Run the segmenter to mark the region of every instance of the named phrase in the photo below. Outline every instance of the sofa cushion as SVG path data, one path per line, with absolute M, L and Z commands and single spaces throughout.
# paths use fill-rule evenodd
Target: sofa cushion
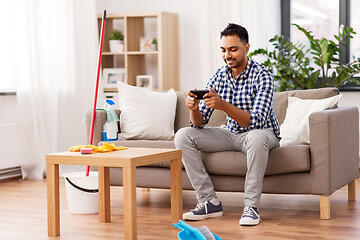
M 272 175 L 289 173 L 310 171 L 310 150 L 308 145 L 292 145 L 290 146 L 276 148 L 270 151 L 268 163 L 266 170 L 265 175 Z M 245 176 L 247 170 L 246 155 L 239 152 L 226 152 L 208 153 L 202 152 L 202 158 L 205 166 L 209 174 L 222 175 Z M 218 164 L 220 160 L 222 164 Z
M 282 124 L 285 118 L 286 112 L 288 105 L 288 97 L 296 97 L 302 99 L 319 99 L 328 98 L 339 94 L 339 90 L 336 88 L 318 88 L 320 89 L 298 90 L 289 91 L 281 92 L 275 92 L 274 95 L 274 111 L 280 125 L 281 124 Z
M 132 86 L 122 82 L 118 82 L 119 102 L 119 107 L 121 112 L 120 117 L 120 125 L 121 131 L 119 135 L 122 139 L 147 139 L 154 140 L 163 139 L 168 140 L 174 138 L 174 123 L 177 100 L 177 96 L 173 88 L 166 92 L 153 91 L 146 88 Z
M 280 146 L 284 146 L 294 144 L 310 144 L 309 117 L 312 113 L 322 111 L 337 106 L 338 101 L 342 95 L 340 94 L 329 98 L 319 99 L 302 99 L 294 97 L 288 97 L 288 107 L 286 112 L 286 116 L 283 123 L 280 127 L 281 137 Z

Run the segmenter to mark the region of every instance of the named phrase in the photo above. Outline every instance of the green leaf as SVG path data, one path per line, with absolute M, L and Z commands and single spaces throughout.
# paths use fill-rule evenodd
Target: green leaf
M 268 55 L 268 51 L 266 49 L 260 48 L 261 49 L 256 49 L 256 50 L 250 53 L 249 52 L 249 56 L 250 58 L 254 56 L 262 54 L 264 55 Z

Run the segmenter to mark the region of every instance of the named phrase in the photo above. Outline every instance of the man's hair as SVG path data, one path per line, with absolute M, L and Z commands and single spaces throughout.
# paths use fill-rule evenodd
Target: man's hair
M 245 42 L 247 44 L 249 39 L 247 30 L 243 27 L 239 25 L 233 23 L 229 23 L 227 27 L 219 34 L 221 34 L 220 37 L 221 38 L 224 36 L 228 36 L 237 35 L 240 39 L 240 40 Z

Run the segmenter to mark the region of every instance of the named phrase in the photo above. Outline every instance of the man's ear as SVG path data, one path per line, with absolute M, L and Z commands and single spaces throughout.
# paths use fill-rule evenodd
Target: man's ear
M 250 48 L 250 44 L 248 42 L 245 47 L 246 54 L 248 54 Z

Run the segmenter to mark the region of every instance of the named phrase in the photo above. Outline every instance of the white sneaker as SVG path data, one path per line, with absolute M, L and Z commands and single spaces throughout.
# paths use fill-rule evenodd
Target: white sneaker
M 259 214 L 258 209 L 245 205 L 244 208 L 243 213 L 239 221 L 239 224 L 243 226 L 252 226 L 257 225 L 259 224 L 261 220 Z

